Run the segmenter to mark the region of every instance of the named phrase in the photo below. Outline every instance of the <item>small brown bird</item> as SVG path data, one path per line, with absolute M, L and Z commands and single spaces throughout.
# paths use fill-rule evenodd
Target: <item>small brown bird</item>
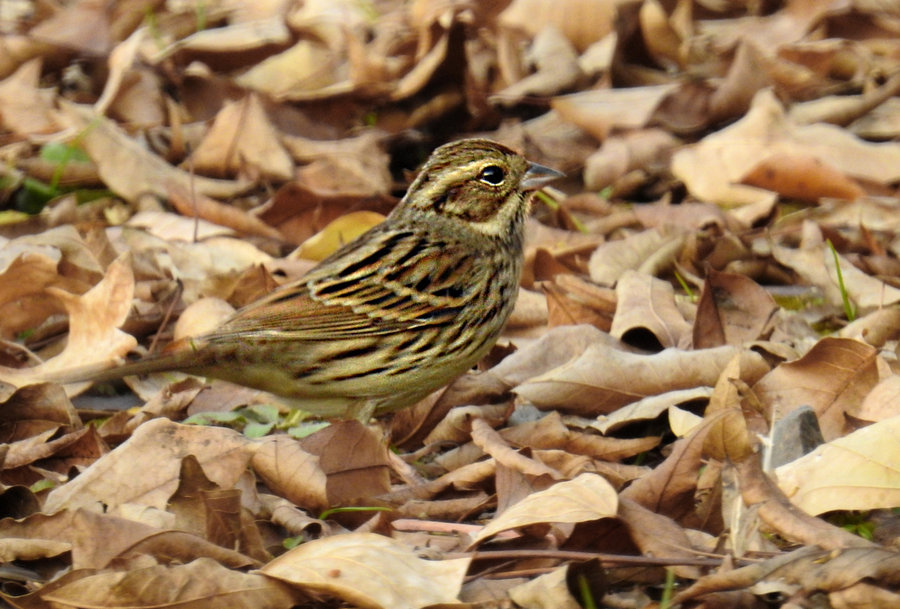
M 563 174 L 528 161 L 505 146 L 481 138 L 448 143 L 436 149 L 394 210 L 385 221 L 344 246 L 299 279 L 238 310 L 216 330 L 194 338 L 178 341 L 156 355 L 67 381 L 111 379 L 154 372 L 175 370 L 226 380 L 290 398 L 299 408 L 321 416 L 366 419 L 411 405 L 472 367 L 494 344 L 514 306 L 522 267 L 524 223 L 530 207 L 528 192 Z

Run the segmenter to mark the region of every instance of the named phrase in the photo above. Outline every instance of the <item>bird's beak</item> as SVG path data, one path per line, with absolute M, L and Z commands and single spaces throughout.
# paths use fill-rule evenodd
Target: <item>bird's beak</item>
M 558 178 L 565 177 L 564 173 L 536 163 L 529 163 L 528 168 L 521 183 L 522 190 L 537 190 L 547 183 Z

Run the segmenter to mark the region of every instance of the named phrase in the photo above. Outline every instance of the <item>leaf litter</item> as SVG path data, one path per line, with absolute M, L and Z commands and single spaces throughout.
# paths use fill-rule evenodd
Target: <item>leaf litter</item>
M 752 3 L 509 0 L 498 2 L 97 3 L 77 0 L 58 6 L 20 0 L 0 4 L 0 398 L 0 597 L 13 607 L 240 606 L 479 607 L 721 607 L 824 601 L 831 607 L 897 607 L 900 443 L 898 439 L 898 238 L 900 14 L 886 3 L 796 1 Z M 93 388 L 45 382 L 55 372 L 163 347 L 294 278 L 387 214 L 433 146 L 470 133 L 498 139 L 569 175 L 539 196 L 529 225 L 521 297 L 505 335 L 476 371 L 377 425 L 317 422 L 262 392 L 171 374 Z

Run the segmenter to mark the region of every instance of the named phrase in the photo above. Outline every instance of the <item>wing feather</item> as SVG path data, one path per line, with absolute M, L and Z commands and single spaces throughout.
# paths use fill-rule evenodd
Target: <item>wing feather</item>
M 280 287 L 262 299 L 238 311 L 223 326 L 204 338 L 210 341 L 261 338 L 271 340 L 318 341 L 382 335 L 449 322 L 461 307 L 472 298 L 473 292 L 464 288 L 473 271 L 474 257 L 462 244 L 433 243 L 411 231 L 384 233 L 380 239 L 370 239 L 363 243 L 351 243 L 296 282 Z

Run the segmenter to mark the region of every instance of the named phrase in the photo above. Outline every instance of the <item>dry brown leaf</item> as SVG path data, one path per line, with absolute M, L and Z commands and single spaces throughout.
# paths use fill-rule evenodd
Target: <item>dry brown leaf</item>
M 723 121 L 742 116 L 750 106 L 754 95 L 760 90 L 772 84 L 772 77 L 766 68 L 768 62 L 763 51 L 749 40 L 744 39 L 739 44 L 732 62 L 725 77 L 709 97 L 709 121 Z
M 276 15 L 258 14 L 254 16 L 245 15 L 245 19 L 235 18 L 249 10 L 258 10 L 266 4 L 262 2 L 256 2 L 252 5 L 230 6 L 229 10 L 234 18 L 232 22 L 221 27 L 202 29 L 176 41 L 168 47 L 158 51 L 160 59 L 179 50 L 208 53 L 222 53 L 233 54 L 237 52 L 258 50 L 270 45 L 280 45 L 288 43 L 291 38 L 291 33 L 280 10 Z
M 562 6 L 550 0 L 514 0 L 498 17 L 499 25 L 503 28 L 523 30 L 535 36 L 545 25 L 552 25 L 559 28 L 578 49 L 583 50 L 612 31 L 617 12 L 617 2 L 610 0 L 581 0 L 569 2 Z
M 237 195 L 248 188 L 248 184 L 242 182 L 217 180 L 194 175 L 171 166 L 161 158 L 153 154 L 109 119 L 96 115 L 90 108 L 60 101 L 59 119 L 79 134 L 78 140 L 96 164 L 103 182 L 118 195 L 129 201 L 138 201 L 143 195 L 151 194 L 163 198 L 167 197 L 169 189 L 175 184 L 187 192 L 196 192 L 212 197 L 228 198 Z
M 675 595 L 672 600 L 673 604 L 680 604 L 704 595 L 711 595 L 722 590 L 736 590 L 752 586 L 758 582 L 783 582 L 790 585 L 792 593 L 800 593 L 806 596 L 818 593 L 832 593 L 850 589 L 865 580 L 878 582 L 888 587 L 896 586 L 896 575 L 900 560 L 896 552 L 887 549 L 867 548 L 851 548 L 829 551 L 814 547 L 805 547 L 756 563 L 733 570 L 725 570 L 707 575 L 691 586 Z M 867 602 L 859 606 L 881 607 Z
M 839 282 L 833 253 L 826 243 L 819 241 L 800 248 L 791 248 L 775 245 L 772 249 L 773 257 L 780 263 L 790 268 L 808 283 L 819 287 L 824 293 L 827 303 L 836 307 L 842 307 L 844 292 L 859 309 L 863 313 L 900 302 L 900 290 L 875 277 L 869 275 L 860 270 L 839 253 L 838 258 L 843 284 L 843 292 Z
M 848 176 L 880 183 L 889 183 L 900 179 L 900 145 L 866 143 L 836 127 L 821 124 L 801 126 L 790 123 L 771 91 L 762 91 L 754 99 L 753 104 L 745 117 L 727 128 L 708 136 L 698 144 L 681 149 L 673 157 L 672 170 L 696 197 L 725 205 L 736 205 L 762 201 L 771 197 L 770 191 L 740 184 L 759 164 L 779 155 L 786 155 L 818 162 Z
M 858 182 L 836 168 L 824 163 L 819 159 L 803 154 L 787 152 L 774 154 L 762 160 L 743 176 L 740 183 L 776 192 L 782 197 L 811 202 L 828 197 L 851 200 L 864 196 L 865 192 Z
M 80 52 L 90 56 L 103 56 L 108 52 L 114 42 L 111 30 L 110 15 L 105 5 L 95 0 L 78 0 L 62 8 L 49 18 L 43 20 L 29 31 L 29 35 L 37 40 Z
M 587 91 L 554 98 L 551 105 L 565 120 L 571 122 L 603 142 L 613 130 L 641 129 L 647 127 L 652 117 L 667 96 L 678 90 L 679 84 L 667 84 L 648 87 L 636 87 L 624 89 L 608 89 Z
M 215 605 L 253 606 L 262 609 L 289 609 L 302 599 L 302 595 L 281 583 L 261 575 L 244 573 L 224 567 L 213 559 L 202 558 L 185 565 L 166 566 L 160 565 L 121 572 L 112 571 L 90 575 L 57 588 L 41 596 L 44 600 L 64 606 L 106 606 L 110 607 L 139 606 L 164 606 L 195 607 Z
M 196 192 L 183 189 L 180 185 L 172 183 L 168 191 L 170 201 L 176 210 L 188 218 L 200 218 L 221 226 L 228 227 L 245 234 L 265 237 L 276 240 L 282 240 L 282 235 L 278 230 L 266 224 L 257 217 L 234 206 L 223 204 L 216 200 Z
M 692 343 L 694 348 L 707 348 L 726 344 L 737 346 L 765 337 L 766 330 L 770 333 L 774 315 L 778 312 L 778 306 L 767 291 L 745 275 L 732 273 L 722 273 L 710 268 L 703 286 L 694 322 Z
M 134 280 L 130 266 L 130 258 L 124 254 L 111 264 L 103 280 L 82 296 L 77 296 L 56 287 L 48 287 L 46 291 L 63 303 L 69 315 L 70 328 L 67 346 L 59 355 L 37 366 L 18 369 L 0 367 L 0 380 L 19 386 L 43 380 L 55 373 L 104 362 L 110 359 L 123 356 L 137 344 L 134 337 L 119 330 L 130 310 L 134 286 Z M 67 390 L 73 392 L 78 389 L 70 385 Z
M 900 501 L 900 449 L 897 439 L 900 434 L 900 417 L 896 415 L 820 446 L 809 454 L 776 470 L 778 483 L 792 503 L 809 514 L 818 515 L 825 512 L 841 510 L 870 510 L 895 507 Z
M 611 335 L 627 343 L 645 345 L 656 343 L 660 348 L 679 347 L 689 346 L 691 326 L 684 318 L 676 305 L 674 289 L 670 283 L 636 271 L 627 270 L 620 276 L 616 287 L 617 307 L 610 331 Z M 653 340 L 648 340 L 645 333 L 649 333 Z
M 462 581 L 470 562 L 468 558 L 440 561 L 422 560 L 410 549 L 387 537 L 370 533 L 349 533 L 305 543 L 281 555 L 263 567 L 258 572 L 305 590 L 327 593 L 359 606 L 375 609 L 414 609 L 440 603 L 456 604 Z
M 363 498 L 381 495 L 390 490 L 390 474 L 386 443 L 378 432 L 368 428 L 356 421 L 339 421 L 299 441 L 302 449 L 316 456 L 320 467 L 327 478 L 326 486 L 328 507 L 346 505 Z M 288 479 L 297 484 L 303 484 L 291 473 Z M 284 464 L 275 464 L 280 471 Z
M 58 275 L 57 266 L 61 257 L 59 253 L 44 247 L 29 248 L 23 252 L 20 247 L 7 247 L 0 251 L 2 270 L 0 274 L 0 337 L 10 340 L 41 325 L 49 316 L 62 311 L 64 307 L 56 300 L 45 293 L 44 288 L 55 285 L 68 288 L 73 291 L 81 291 L 87 287 L 80 282 L 67 281 Z
M 701 425 L 697 426 L 688 437 L 677 441 L 672 445 L 672 450 L 663 463 L 641 478 L 632 482 L 621 494 L 622 499 L 629 499 L 656 513 L 670 517 L 688 527 L 700 525 L 695 507 L 694 498 L 698 483 L 697 471 L 702 467 L 703 459 L 702 449 L 705 438 L 710 428 L 709 422 L 704 421 Z
M 672 519 L 666 516 L 655 513 L 631 499 L 620 497 L 617 517 L 625 525 L 632 540 L 644 555 L 659 557 L 676 557 L 689 558 L 696 555 L 686 530 Z M 675 566 L 673 568 L 679 577 L 696 578 L 701 574 L 697 567 Z
M 851 405 L 846 412 L 859 420 L 874 422 L 883 421 L 897 415 L 897 405 L 900 401 L 900 376 L 892 375 L 881 380 L 865 397 L 860 405 Z
M 473 546 L 500 532 L 514 528 L 543 523 L 575 523 L 615 517 L 617 512 L 618 498 L 615 490 L 602 476 L 592 473 L 584 473 L 574 479 L 557 483 L 545 490 L 530 494 L 495 518 L 476 535 L 472 542 Z
M 511 588 L 508 592 L 509 596 L 518 606 L 536 609 L 580 609 L 581 606 L 573 596 L 568 586 L 567 579 L 570 566 L 566 565 L 536 578 Z
M 676 229 L 659 229 L 645 230 L 634 234 L 621 240 L 607 242 L 599 246 L 591 256 L 588 267 L 591 279 L 598 284 L 609 286 L 615 285 L 619 278 L 628 270 L 637 270 L 655 276 L 661 271 L 671 266 L 675 257 L 682 247 L 686 238 L 684 230 Z
M 188 166 L 200 172 L 216 176 L 239 175 L 254 178 L 258 176 L 284 182 L 293 176 L 294 166 L 292 159 L 279 141 L 278 133 L 268 117 L 258 95 L 251 94 L 235 102 L 227 102 L 217 115 L 210 129 L 188 161 Z
M 847 432 L 846 412 L 856 407 L 875 386 L 879 380 L 876 360 L 877 352 L 870 346 L 854 340 L 827 337 L 821 340 L 800 359 L 781 364 L 754 385 L 753 389 L 763 405 L 770 409 L 771 416 L 776 419 L 801 406 L 807 405 L 815 409 L 825 439 L 831 441 Z
M 531 61 L 536 67 L 536 72 L 525 77 L 494 94 L 489 100 L 504 106 L 515 106 L 524 98 L 530 96 L 549 96 L 574 87 L 583 76 L 577 60 L 577 54 L 573 46 L 556 27 L 551 25 L 542 29 L 534 39 L 529 54 Z
M 657 65 L 664 68 L 673 69 L 682 65 L 682 40 L 676 31 L 669 22 L 665 11 L 658 0 L 650 0 L 642 4 L 639 13 L 639 20 L 643 38 L 646 42 L 647 48 Z
M 0 124 L 8 130 L 22 136 L 30 136 L 50 133 L 60 129 L 52 117 L 52 97 L 49 92 L 38 89 L 42 63 L 38 58 L 24 63 L 15 73 L 0 82 Z
M 135 503 L 164 510 L 168 500 L 178 487 L 178 478 L 182 460 L 190 453 L 195 456 L 209 478 L 223 488 L 232 488 L 245 469 L 251 457 L 248 447 L 250 441 L 233 431 L 222 428 L 179 425 L 165 419 L 155 419 L 140 426 L 127 441 L 97 461 L 78 477 L 51 491 L 46 499 L 44 510 L 49 513 L 64 509 L 73 510 L 79 508 L 96 509 L 101 503 L 111 508 L 127 503 Z M 146 463 L 153 463 L 153 468 L 147 468 Z
M 675 136 L 661 129 L 649 128 L 629 131 L 621 135 L 611 136 L 604 139 L 602 147 L 586 159 L 582 177 L 586 188 L 590 190 L 600 190 L 611 185 L 615 186 L 618 180 L 634 171 L 645 171 L 649 168 L 667 165 L 669 158 L 679 143 Z
M 494 431 L 482 418 L 476 418 L 471 421 L 472 433 L 472 442 L 487 454 L 493 457 L 498 464 L 525 475 L 534 477 L 547 476 L 553 479 L 560 479 L 561 475 L 556 471 L 540 462 L 529 458 L 511 448 L 496 431 Z
M 675 390 L 647 397 L 622 407 L 607 415 L 600 415 L 592 427 L 605 434 L 611 433 L 622 427 L 636 422 L 653 420 L 675 406 L 693 402 L 703 403 L 709 399 L 713 392 L 711 387 L 697 387 L 692 389 Z
M 352 92 L 355 86 L 348 78 L 347 65 L 326 46 L 315 40 L 302 39 L 288 49 L 279 54 L 269 57 L 235 79 L 238 85 L 261 93 L 276 100 L 288 100 L 295 101 L 321 99 Z
M 161 560 L 184 563 L 200 558 L 208 558 L 221 565 L 236 569 L 259 566 L 259 563 L 235 550 L 217 545 L 206 539 L 205 531 L 199 536 L 183 531 L 162 528 L 175 525 L 172 514 L 145 509 L 133 510 L 125 518 L 110 514 L 99 513 L 86 509 L 78 509 L 73 524 L 73 569 L 107 568 L 117 560 L 121 560 L 131 555 L 145 554 Z
M 639 355 L 622 351 L 603 345 L 591 345 L 577 358 L 557 368 L 523 382 L 514 388 L 514 392 L 521 398 L 543 409 L 555 408 L 565 412 L 591 416 L 610 413 L 620 407 L 645 397 L 667 391 L 713 385 L 722 370 L 736 351 L 731 346 L 692 352 L 667 349 L 654 355 Z
M 854 320 L 845 326 L 838 332 L 838 336 L 862 341 L 880 349 L 889 341 L 897 339 L 900 334 L 900 308 L 891 307 L 875 310 Z

